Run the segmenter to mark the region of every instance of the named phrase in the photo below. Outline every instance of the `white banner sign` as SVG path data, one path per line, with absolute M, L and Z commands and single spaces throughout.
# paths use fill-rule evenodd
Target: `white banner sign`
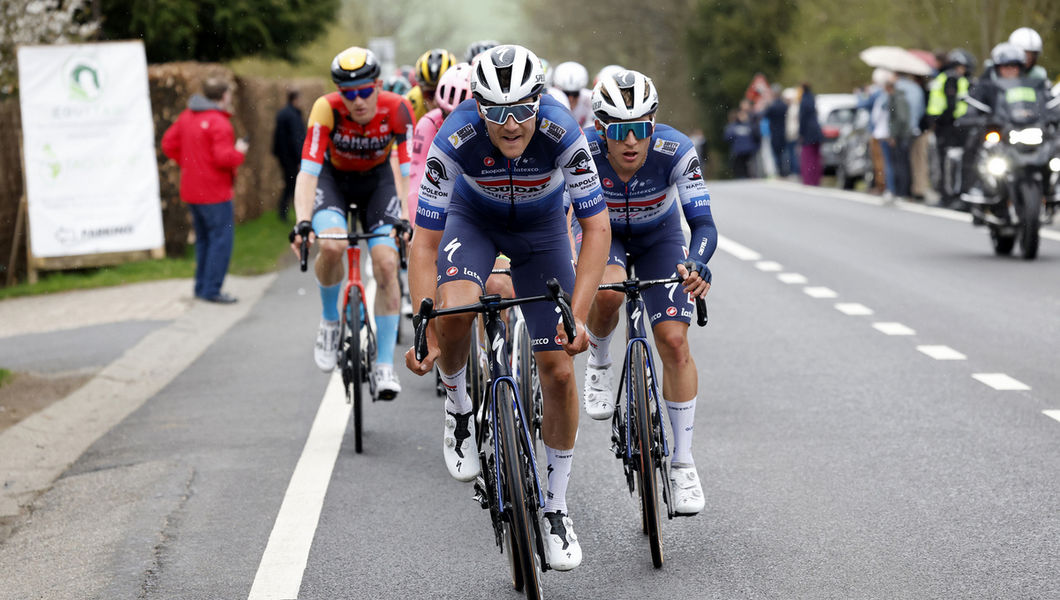
M 33 255 L 40 257 L 55 257 L 151 249 L 164 245 L 154 131 L 144 50 L 141 42 L 109 43 L 20 47 L 18 61 L 26 187 Z

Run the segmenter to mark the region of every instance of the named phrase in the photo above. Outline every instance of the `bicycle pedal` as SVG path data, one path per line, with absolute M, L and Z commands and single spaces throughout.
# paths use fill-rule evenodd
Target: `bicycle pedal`
M 474 488 L 473 500 L 474 500 L 479 504 L 482 509 L 489 509 L 489 500 L 485 490 L 481 483 L 481 479 L 477 479 Z

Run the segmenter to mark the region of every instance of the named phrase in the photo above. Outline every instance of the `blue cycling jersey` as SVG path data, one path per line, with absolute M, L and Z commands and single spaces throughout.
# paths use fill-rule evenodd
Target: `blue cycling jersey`
M 432 230 L 444 230 L 447 215 L 455 205 L 512 231 L 524 229 L 556 212 L 563 212 L 564 191 L 568 190 L 576 218 L 587 218 L 604 210 L 605 205 L 597 173 L 585 136 L 569 112 L 550 96 L 542 96 L 535 131 L 523 155 L 515 159 L 507 159 L 490 141 L 485 122 L 479 114 L 474 99 L 463 102 L 447 117 L 434 139 L 425 162 L 425 171 L 420 186 L 416 225 Z
M 607 143 L 593 127 L 584 129 L 590 151 L 598 169 L 610 218 L 613 237 L 631 239 L 653 232 L 664 226 L 679 227 L 679 219 L 667 219 L 676 212 L 679 201 L 692 233 L 688 256 L 705 264 L 716 250 L 718 233 L 710 210 L 710 196 L 702 177 L 699 158 L 692 143 L 687 136 L 667 125 L 659 124 L 655 126 L 645 161 L 628 182 L 623 182 L 617 175 L 607 158 Z

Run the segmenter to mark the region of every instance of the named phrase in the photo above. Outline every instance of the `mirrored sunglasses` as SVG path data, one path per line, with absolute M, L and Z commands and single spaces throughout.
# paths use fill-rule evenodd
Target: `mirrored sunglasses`
M 606 130 L 606 137 L 613 140 L 620 141 L 624 141 L 631 131 L 635 138 L 639 140 L 647 138 L 652 135 L 654 128 L 654 123 L 649 120 L 641 121 L 614 123 L 608 124 Z
M 365 99 L 369 98 L 374 92 L 376 87 L 374 83 L 370 85 L 356 88 L 340 89 L 340 93 L 347 99 L 352 101 L 358 98 Z
M 505 124 L 509 116 L 513 117 L 517 123 L 522 123 L 536 116 L 539 109 L 539 100 L 535 100 L 534 102 L 527 104 L 480 106 L 480 112 L 485 119 L 496 124 L 503 125 Z

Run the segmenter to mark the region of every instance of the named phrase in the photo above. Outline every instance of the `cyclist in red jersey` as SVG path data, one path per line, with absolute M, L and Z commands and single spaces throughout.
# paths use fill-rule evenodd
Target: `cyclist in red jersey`
M 337 54 L 331 65 L 331 75 L 339 90 L 317 98 L 311 110 L 295 192 L 296 225 L 293 247 L 297 252 L 303 236 L 313 243 L 316 233 L 346 233 L 347 214 L 353 204 L 357 208 L 362 229 L 367 232 L 389 232 L 404 213 L 389 160 L 391 150 L 396 143 L 403 186 L 407 190 L 410 159 L 406 137 L 412 122 L 412 108 L 401 95 L 381 90 L 379 62 L 371 51 L 356 46 Z M 377 288 L 374 308 L 378 350 L 373 374 L 380 399 L 393 399 L 402 388 L 393 369 L 393 355 L 398 323 L 399 291 L 397 276 L 398 254 L 392 237 L 370 240 L 369 245 Z M 336 366 L 339 331 L 338 299 L 344 274 L 343 258 L 347 244 L 341 241 L 323 240 L 314 267 L 320 288 L 323 312 L 314 352 L 315 361 L 322 370 L 330 371 Z

